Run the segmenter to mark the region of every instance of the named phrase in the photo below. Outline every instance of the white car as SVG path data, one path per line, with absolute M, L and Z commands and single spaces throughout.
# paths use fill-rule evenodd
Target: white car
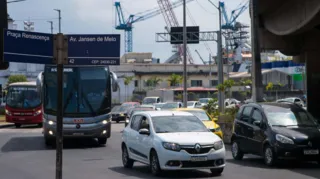
M 199 101 L 188 101 L 187 104 L 187 108 L 196 108 L 202 105 L 201 104 Z
M 183 170 L 206 169 L 210 169 L 214 175 L 219 175 L 222 173 L 225 166 L 225 149 L 223 141 L 216 135 L 208 130 L 202 122 L 196 117 L 190 113 L 177 111 L 146 111 L 142 112 L 136 113 L 131 117 L 129 125 L 124 129 L 122 139 L 122 161 L 125 168 L 132 168 L 135 161 L 137 161 L 149 165 L 151 170 L 154 175 L 159 175 L 162 170 Z

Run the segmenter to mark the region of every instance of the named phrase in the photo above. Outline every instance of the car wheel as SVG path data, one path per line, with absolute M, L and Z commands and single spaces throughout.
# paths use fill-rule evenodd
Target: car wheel
M 127 149 L 128 148 L 124 145 L 122 148 L 122 162 L 124 167 L 127 168 L 132 168 L 134 163 L 134 160 L 130 159 L 129 156 Z
M 161 170 L 158 158 L 156 151 L 152 151 L 150 157 L 150 168 L 153 175 L 158 176 L 161 174 Z
M 231 149 L 232 155 L 235 160 L 242 160 L 244 155 L 242 151 L 240 149 L 239 144 L 235 139 L 232 143 L 232 145 Z
M 106 137 L 104 138 L 98 138 L 98 143 L 101 145 L 105 145 L 107 142 L 107 138 Z
M 21 124 L 15 123 L 15 127 L 18 128 L 22 127 L 21 126 Z
M 224 169 L 225 168 L 220 168 L 216 169 L 210 169 L 211 172 L 213 176 L 217 176 L 221 175 Z
M 264 161 L 267 166 L 272 166 L 276 164 L 277 160 L 276 154 L 272 148 L 270 147 L 272 146 L 267 145 L 264 149 Z
M 55 145 L 55 140 L 50 138 L 45 137 L 45 144 L 48 148 L 50 146 L 54 147 Z

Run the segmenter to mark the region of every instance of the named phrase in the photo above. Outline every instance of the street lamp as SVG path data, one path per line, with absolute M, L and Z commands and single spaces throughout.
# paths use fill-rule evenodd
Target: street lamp
M 50 22 L 51 34 L 53 34 L 53 21 L 47 21 L 49 24 Z
M 59 33 L 61 33 L 61 10 L 59 9 L 53 9 L 58 12 L 59 16 Z

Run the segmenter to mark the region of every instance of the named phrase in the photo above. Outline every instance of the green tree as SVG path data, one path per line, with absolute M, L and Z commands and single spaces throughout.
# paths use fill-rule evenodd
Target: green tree
M 135 76 L 125 76 L 124 78 L 125 92 L 125 98 L 127 102 L 127 89 L 129 84 L 133 81 L 134 77 Z
M 273 90 L 274 86 L 275 85 L 271 82 L 269 82 L 266 87 L 267 92 L 268 91 Z
M 12 83 L 21 82 L 27 82 L 27 77 L 24 75 L 10 75 L 8 78 L 7 86 L 8 85 Z
M 183 95 L 184 94 L 180 93 L 176 95 L 175 96 L 176 100 L 182 101 L 183 97 Z
M 170 86 L 176 86 L 182 84 L 183 78 L 181 75 L 178 75 L 173 73 L 172 75 L 171 73 L 171 75 L 168 79 L 167 81 L 169 82 Z
M 154 87 L 158 86 L 161 81 L 162 83 L 162 79 L 159 78 L 155 76 L 152 77 L 151 77 L 146 81 L 146 85 L 149 87 Z
M 227 80 L 226 81 L 225 79 L 224 84 L 226 91 L 228 91 L 229 95 L 228 93 L 228 96 L 231 97 L 231 88 L 235 85 L 235 81 L 231 79 Z

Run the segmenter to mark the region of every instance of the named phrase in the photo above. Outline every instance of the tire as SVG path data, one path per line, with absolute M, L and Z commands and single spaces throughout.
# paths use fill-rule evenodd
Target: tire
M 225 168 L 220 168 L 216 169 L 210 169 L 211 172 L 213 176 L 217 176 L 221 175 L 224 169 Z
M 264 163 L 268 166 L 270 167 L 275 165 L 277 162 L 277 158 L 276 154 L 271 146 L 267 145 L 266 145 L 264 149 Z
M 232 143 L 232 145 L 231 149 L 232 155 L 235 160 L 242 160 L 244 155 L 242 151 L 240 149 L 239 144 L 235 139 Z
M 55 140 L 54 139 L 50 139 L 45 137 L 45 144 L 48 148 L 50 146 L 54 147 L 55 145 Z
M 124 168 L 132 168 L 134 163 L 134 160 L 130 159 L 129 156 L 127 148 L 125 145 L 123 145 L 122 150 L 122 161 Z
M 21 126 L 21 124 L 15 123 L 15 127 L 18 128 L 22 127 Z
M 107 138 L 106 137 L 104 138 L 98 138 L 98 143 L 101 145 L 105 145 L 107 142 Z
M 160 176 L 160 175 L 162 172 L 159 162 L 158 157 L 156 151 L 152 151 L 150 155 L 150 169 L 152 174 L 156 176 Z

